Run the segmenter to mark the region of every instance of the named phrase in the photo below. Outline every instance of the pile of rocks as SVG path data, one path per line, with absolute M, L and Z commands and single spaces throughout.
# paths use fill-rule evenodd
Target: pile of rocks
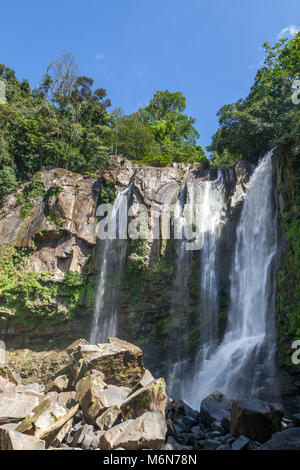
M 71 359 L 69 364 L 57 373 L 53 381 L 45 386 L 38 384 L 23 385 L 19 376 L 6 366 L 0 367 L 0 450 L 78 449 L 129 450 L 151 449 L 158 450 L 203 450 L 286 449 L 300 448 L 300 419 L 298 414 L 290 421 L 284 419 L 282 406 L 251 399 L 231 399 L 217 391 L 203 400 L 200 411 L 196 411 L 180 400 L 172 400 L 167 397 L 164 378 L 156 379 L 144 368 L 141 349 L 117 338 L 109 338 L 109 343 L 92 345 L 81 338 L 66 349 Z
M 201 404 L 200 412 L 193 410 L 181 400 L 169 400 L 167 408 L 167 417 L 168 435 L 165 449 L 172 450 L 229 450 L 288 449 L 300 449 L 300 415 L 295 415 L 290 419 L 284 418 L 284 410 L 280 404 L 270 403 L 253 398 L 245 399 L 238 398 L 232 399 L 217 391 L 204 398 Z

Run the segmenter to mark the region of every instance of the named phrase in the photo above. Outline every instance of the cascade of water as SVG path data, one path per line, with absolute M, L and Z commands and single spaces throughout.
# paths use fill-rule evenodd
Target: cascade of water
M 117 238 L 101 240 L 99 245 L 101 254 L 100 273 L 97 292 L 96 303 L 93 322 L 90 337 L 90 341 L 92 344 L 96 342 L 105 342 L 109 336 L 115 336 L 117 332 L 118 309 L 118 305 L 120 290 L 127 250 L 127 225 L 128 199 L 130 196 L 131 185 L 124 190 L 119 192 L 116 197 L 110 215 L 110 220 L 116 221 L 117 234 Z
M 211 344 L 217 335 L 217 279 L 215 267 L 215 261 L 218 232 L 221 220 L 222 208 L 224 203 L 222 177 L 220 172 L 218 178 L 213 181 L 187 182 L 185 190 L 186 196 L 182 190 L 175 208 L 174 216 L 179 222 L 179 228 L 184 230 L 186 238 L 177 242 L 174 289 L 173 305 L 171 311 L 171 319 L 182 316 L 184 305 L 188 298 L 188 275 L 190 271 L 193 250 L 200 250 L 199 261 L 199 319 L 201 326 L 198 346 L 201 350 Z M 187 365 L 186 360 L 179 357 L 177 361 L 169 369 L 169 377 L 168 382 L 170 393 L 174 395 L 180 394 L 181 384 L 187 372 Z M 186 207 L 183 211 L 183 202 L 186 198 Z M 191 240 L 193 240 L 193 245 L 191 250 Z M 190 230 L 192 224 L 194 231 Z
M 274 364 L 274 301 L 275 285 L 274 264 L 277 242 L 277 220 L 273 194 L 272 161 L 270 152 L 258 165 L 250 180 L 246 193 L 241 216 L 237 230 L 237 238 L 233 265 L 231 271 L 231 287 L 230 296 L 231 300 L 226 331 L 222 342 L 213 353 L 203 355 L 192 383 L 189 387 L 182 390 L 183 398 L 193 406 L 198 407 L 202 399 L 210 393 L 219 390 L 230 396 L 266 396 L 267 390 L 274 382 L 275 369 Z

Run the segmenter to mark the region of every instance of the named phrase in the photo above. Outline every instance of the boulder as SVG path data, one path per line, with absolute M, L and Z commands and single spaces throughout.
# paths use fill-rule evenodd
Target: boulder
M 6 384 L 4 383 L 9 382 L 13 384 L 13 385 L 17 385 L 21 384 L 21 377 L 17 374 L 9 367 L 6 365 L 1 365 L 0 368 L 0 372 L 1 384 Z
M 43 395 L 33 391 L 25 390 L 21 387 L 17 387 L 10 383 L 5 387 L 0 396 L 0 423 L 9 422 L 9 419 L 22 420 L 31 413 L 33 409 L 37 407 L 43 399 Z
M 26 434 L 33 435 L 41 431 L 48 429 L 51 425 L 64 416 L 68 412 L 65 408 L 47 397 L 42 403 L 32 410 L 32 413 L 23 420 L 16 429 L 16 431 Z
M 131 391 L 131 389 L 127 387 L 119 387 L 112 385 L 107 385 L 97 374 L 97 370 L 96 373 L 92 373 L 79 381 L 76 387 L 76 400 L 80 405 L 87 423 L 94 424 L 98 416 L 108 408 L 115 406 L 120 406 L 121 404 L 127 397 Z
M 264 442 L 268 440 L 273 434 L 281 429 L 281 422 L 284 412 L 283 408 L 280 404 L 264 402 L 264 401 L 257 399 L 238 399 L 233 400 L 231 415 L 231 425 L 230 432 L 235 437 L 239 437 L 240 435 L 244 435 L 255 441 Z
M 108 384 L 119 386 L 127 386 L 131 388 L 135 387 L 139 381 L 143 378 L 145 371 L 142 361 L 142 352 L 140 348 L 134 345 L 121 340 L 117 338 L 109 338 L 109 343 L 101 344 L 98 345 L 99 351 L 88 355 L 80 360 L 75 367 L 74 374 L 78 380 L 85 376 L 88 371 L 94 369 L 103 373 L 105 377 L 104 381 Z
M 45 442 L 33 436 L 28 435 L 18 432 L 14 430 L 10 430 L 4 429 L 0 427 L 0 450 L 45 450 Z
M 101 401 L 100 396 L 100 392 L 106 388 L 107 386 L 99 376 L 92 371 L 91 373 L 83 378 L 77 383 L 75 399 L 79 404 L 82 409 L 85 419 L 88 424 L 93 424 L 101 412 L 105 410 L 105 407 Z
M 134 388 L 133 391 L 133 393 L 140 389 L 141 388 L 146 387 L 149 383 L 154 381 L 155 380 L 151 373 L 148 369 L 146 369 L 144 375 Z
M 262 450 L 300 450 L 300 428 L 290 428 L 283 431 L 275 433 L 272 438 L 263 444 L 260 448 Z
M 147 411 L 159 410 L 165 415 L 166 389 L 166 385 L 164 379 L 160 378 L 151 382 L 144 387 L 139 389 L 131 395 L 122 403 L 121 408 L 122 416 L 124 420 L 130 419 L 134 419 L 142 415 Z
M 72 420 L 68 420 L 56 433 L 53 434 L 55 435 L 50 437 L 52 438 L 48 438 L 48 445 L 51 444 L 51 447 L 60 447 L 66 436 L 71 430 L 73 425 Z
M 55 391 L 58 393 L 64 392 L 67 391 L 69 383 L 69 380 L 67 376 L 65 375 L 61 375 L 57 377 L 46 387 L 45 392 L 46 393 Z
M 231 448 L 232 446 L 232 450 L 241 450 L 245 449 L 250 442 L 250 439 L 243 435 L 242 435 L 238 437 L 238 439 L 233 442 Z
M 121 447 L 127 450 L 135 450 L 148 449 L 159 450 L 164 446 L 167 429 L 166 422 L 163 412 L 155 410 L 156 411 L 148 411 L 141 416 L 134 420 L 129 420 L 114 427 L 102 434 L 100 441 L 101 448 L 105 450 L 112 450 Z
M 90 343 L 86 340 L 81 338 L 79 338 L 71 344 L 66 348 L 67 353 L 72 357 L 73 357 L 73 354 L 79 350 L 80 345 L 87 345 Z
M 99 448 L 99 443 L 102 432 L 99 431 L 95 433 L 92 425 L 88 425 L 86 424 L 82 426 L 76 431 L 72 444 L 72 447 L 76 447 L 74 448 L 80 447 L 85 450 L 94 449 Z
M 105 431 L 120 423 L 121 421 L 121 417 L 122 417 L 120 408 L 117 406 L 112 406 L 102 413 L 96 420 L 96 424 L 100 430 Z
M 200 414 L 202 419 L 205 424 L 209 426 L 215 421 L 222 422 L 223 419 L 229 416 L 232 404 L 232 399 L 231 399 L 225 395 L 218 391 L 216 391 L 208 396 L 202 401 L 200 410 Z

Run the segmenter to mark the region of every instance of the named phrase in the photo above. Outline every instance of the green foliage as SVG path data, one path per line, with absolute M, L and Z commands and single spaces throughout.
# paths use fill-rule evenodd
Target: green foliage
M 47 326 L 74 314 L 80 313 L 79 308 L 79 301 L 83 297 L 87 283 L 87 276 L 83 274 L 70 271 L 66 273 L 62 282 L 52 282 L 50 273 L 42 273 L 32 272 L 29 268 L 29 256 L 33 250 L 25 249 L 18 249 L 8 244 L 0 254 L 0 305 L 2 313 L 7 313 L 12 323 L 25 325 L 26 327 Z M 57 303 L 57 298 L 64 299 L 64 304 Z M 89 291 L 89 297 L 90 305 L 92 305 L 93 300 Z M 88 284 L 92 281 L 88 280 Z
M 183 113 L 186 105 L 186 100 L 180 92 L 172 93 L 167 90 L 165 91 L 157 91 L 153 96 L 148 105 L 129 116 L 123 116 L 117 115 L 115 119 L 116 124 L 115 135 L 115 151 L 126 157 L 138 162 L 142 161 L 144 164 L 156 166 L 170 166 L 172 162 L 184 162 L 188 163 L 205 161 L 209 164 L 202 147 L 195 143 L 200 134 L 194 127 L 195 119 L 187 116 Z
M 254 83 L 247 98 L 238 100 L 236 103 L 224 106 L 218 112 L 220 127 L 212 139 L 212 143 L 207 149 L 212 152 L 213 162 L 222 166 L 226 166 L 236 162 L 242 157 L 254 163 L 274 146 L 286 143 L 292 143 L 294 150 L 299 153 L 300 107 L 292 102 L 292 96 L 294 92 L 293 85 L 294 80 L 299 79 L 300 63 L 300 32 L 294 38 L 289 41 L 285 39 L 279 41 L 273 47 L 265 43 L 266 58 L 263 67 L 257 71 Z
M 108 204 L 113 202 L 115 198 L 115 184 L 113 181 L 103 180 L 101 186 L 100 196 L 101 204 Z
M 17 183 L 25 180 L 45 166 L 50 166 L 66 168 L 76 172 L 94 171 L 106 167 L 110 164 L 110 153 L 113 145 L 112 132 L 112 120 L 106 109 L 111 105 L 104 89 L 93 89 L 93 80 L 87 77 L 80 77 L 76 75 L 76 68 L 70 57 L 62 56 L 58 61 L 51 65 L 43 79 L 42 85 L 36 90 L 32 91 L 27 81 L 20 82 L 16 79 L 14 71 L 0 64 L 0 79 L 5 80 L 7 104 L 0 106 L 0 198 L 15 189 Z M 5 188 L 4 182 L 6 178 L 8 183 Z

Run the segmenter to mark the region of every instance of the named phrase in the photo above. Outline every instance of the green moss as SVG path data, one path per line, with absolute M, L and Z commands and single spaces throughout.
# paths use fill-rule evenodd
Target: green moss
M 84 310 L 78 306 L 84 295 L 86 287 L 89 285 L 89 296 L 91 301 L 91 293 L 92 285 L 88 279 L 90 276 L 81 273 L 67 272 L 62 282 L 53 282 L 49 273 L 37 273 L 25 269 L 29 262 L 29 257 L 33 250 L 26 249 L 19 249 L 9 245 L 2 252 L 0 263 L 0 305 L 1 309 L 10 313 L 9 320 L 12 324 L 21 324 L 27 327 L 43 326 L 48 327 L 67 317 L 80 313 Z M 56 302 L 59 297 L 63 302 Z

